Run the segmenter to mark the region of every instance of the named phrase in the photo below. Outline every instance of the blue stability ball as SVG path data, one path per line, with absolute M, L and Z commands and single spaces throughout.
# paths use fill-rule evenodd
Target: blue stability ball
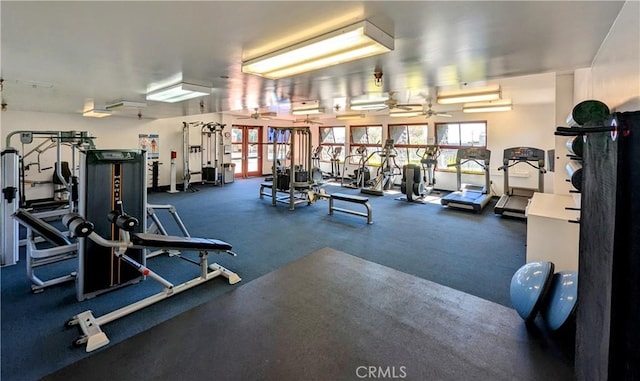
M 577 298 L 577 285 L 578 283 L 576 271 L 562 271 L 554 274 L 547 301 L 542 309 L 541 313 L 549 328 L 554 331 L 559 329 L 572 317 L 575 310 Z
M 528 263 L 517 270 L 512 278 L 510 288 L 510 294 L 513 307 L 522 318 L 526 321 L 533 320 L 540 309 L 549 288 L 554 270 L 554 266 L 553 262 L 544 261 L 540 262 L 534 262 Z

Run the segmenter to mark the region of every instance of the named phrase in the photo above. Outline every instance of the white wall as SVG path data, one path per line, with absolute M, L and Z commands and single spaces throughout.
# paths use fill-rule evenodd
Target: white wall
M 2 133 L 2 149 L 6 148 L 6 137 L 11 133 L 17 131 L 85 131 L 95 138 L 94 142 L 98 148 L 112 148 L 133 149 L 138 148 L 138 133 L 159 133 L 164 136 L 164 131 L 153 126 L 153 121 L 114 117 L 100 119 L 83 117 L 82 115 L 53 113 L 29 112 L 7 110 L 1 113 Z M 52 148 L 38 155 L 36 151 L 26 159 L 24 163 L 40 162 L 41 169 L 54 166 L 56 162 L 56 148 Z M 52 184 L 44 184 L 26 188 L 27 199 L 32 199 L 52 197 Z M 53 169 L 38 171 L 38 165 L 32 165 L 29 170 L 25 171 L 25 179 L 36 181 L 51 181 Z M 11 146 L 18 149 L 21 155 L 25 155 L 44 139 L 35 138 L 34 143 L 23 146 L 20 142 L 19 135 L 14 135 L 11 139 Z M 71 163 L 71 149 L 64 146 L 61 150 L 61 160 Z
M 640 3 L 636 0 L 629 0 L 624 5 L 621 11 L 600 48 L 591 66 L 590 75 L 576 83 L 576 94 L 587 94 L 607 104 L 611 110 L 619 112 L 640 110 Z M 585 99 L 574 99 L 576 103 Z
M 160 135 L 160 163 L 159 185 L 170 185 L 170 152 L 174 150 L 178 152 L 176 181 L 179 185 L 182 181 L 183 156 L 182 149 L 182 130 L 183 122 L 221 122 L 226 124 L 225 131 L 230 131 L 232 125 L 260 125 L 264 127 L 262 141 L 266 141 L 266 127 L 272 125 L 292 125 L 288 122 L 245 119 L 238 119 L 228 115 L 209 114 L 154 120 L 140 120 L 113 116 L 99 119 L 82 117 L 81 115 L 10 111 L 2 113 L 3 137 L 15 130 L 64 130 L 87 131 L 94 136 L 97 148 L 118 148 L 127 149 L 138 148 L 138 133 L 152 133 Z M 498 195 L 502 193 L 503 173 L 496 170 L 502 163 L 502 151 L 506 148 L 516 146 L 531 146 L 546 150 L 554 147 L 555 110 L 553 104 L 523 105 L 515 104 L 513 111 L 500 113 L 472 114 L 453 112 L 453 118 L 432 117 L 427 120 L 430 126 L 430 134 L 433 138 L 435 131 L 434 122 L 487 120 L 488 126 L 487 142 L 492 154 L 491 172 L 494 190 Z M 511 170 L 515 176 L 510 183 L 515 186 L 537 187 L 537 176 L 525 166 L 519 165 Z M 400 119 L 383 116 L 369 117 L 355 121 L 353 125 L 382 124 L 385 135 L 388 124 L 407 123 L 417 123 L 419 118 Z M 454 190 L 456 186 L 455 174 L 442 172 L 436 174 L 438 188 Z M 200 144 L 200 130 L 193 127 L 190 136 L 191 144 L 196 145 Z M 264 173 L 270 173 L 272 163 L 267 160 L 266 145 L 262 156 Z M 318 125 L 311 126 L 313 146 L 318 144 Z M 466 182 L 482 182 L 482 176 L 469 175 L 462 178 Z M 52 151 L 42 157 L 43 161 L 54 162 L 56 153 Z M 323 120 L 324 125 L 345 125 L 345 121 Z M 549 74 L 540 76 L 542 81 L 555 81 L 555 74 Z M 547 192 L 553 189 L 552 177 L 545 178 Z M 190 156 L 192 170 L 195 161 L 199 165 L 199 155 Z M 29 178 L 39 178 L 36 173 L 28 173 Z M 230 155 L 226 155 L 224 161 L 230 163 Z M 14 145 L 19 141 L 17 135 L 12 141 Z M 347 170 L 352 172 L 355 166 L 351 165 Z M 38 176 L 50 178 L 50 173 Z M 198 177 L 194 176 L 191 181 L 199 181 Z M 229 140 L 225 139 L 225 144 L 230 144 Z
M 160 185 L 169 185 L 170 151 L 175 150 L 181 154 L 183 121 L 221 121 L 230 129 L 232 124 L 262 125 L 266 126 L 284 123 L 269 121 L 239 120 L 227 115 L 210 114 L 157 120 L 140 120 L 113 116 L 101 119 L 85 118 L 80 115 L 14 111 L 10 109 L 0 113 L 2 145 L 4 149 L 6 135 L 17 130 L 64 130 L 87 131 L 96 137 L 97 148 L 138 148 L 138 133 L 160 133 Z M 574 71 L 573 96 L 574 105 L 583 97 L 598 99 L 606 103 L 614 111 L 640 110 L 640 2 L 627 0 L 590 68 L 581 69 Z M 455 113 L 451 121 L 486 120 L 488 124 L 488 147 L 492 152 L 492 172 L 493 187 L 496 194 L 502 194 L 502 175 L 496 171 L 501 162 L 502 150 L 512 146 L 528 145 L 547 150 L 555 146 L 553 131 L 559 120 L 567 115 L 563 113 L 559 104 L 541 104 L 531 105 L 519 104 L 514 99 L 514 111 L 504 113 L 470 114 Z M 438 187 L 453 190 L 455 186 L 455 174 L 437 172 Z M 383 117 L 378 120 L 371 118 L 360 120 L 353 124 L 383 124 L 385 132 L 388 123 L 414 123 L 415 119 L 389 121 Z M 567 81 L 558 77 L 556 96 L 569 92 Z M 545 179 L 547 193 L 554 190 L 552 176 L 547 175 Z M 182 181 L 182 159 L 177 160 L 177 182 Z M 518 185 L 517 180 L 524 182 L 535 180 L 535 176 L 514 179 L 514 185 Z M 541 81 L 556 80 L 555 74 L 541 75 Z M 266 173 L 270 169 L 265 150 L 263 168 Z M 327 120 L 324 125 L 344 125 L 343 122 Z M 443 118 L 432 118 L 427 121 L 432 126 L 435 121 L 450 121 Z M 42 161 L 51 161 L 50 152 L 42 155 Z M 312 127 L 315 145 L 317 141 L 317 126 Z M 476 175 L 463 181 L 477 182 Z M 199 134 L 192 134 L 192 141 L 199 138 Z M 46 175 L 30 173 L 34 178 Z
M 512 111 L 506 112 L 467 114 L 460 112 L 450 112 L 452 118 L 434 117 L 425 120 L 429 124 L 429 136 L 435 139 L 435 123 L 446 122 L 481 121 L 487 121 L 487 141 L 488 149 L 492 151 L 491 164 L 491 179 L 493 183 L 492 187 L 497 196 L 503 193 L 503 172 L 496 169 L 502 165 L 502 157 L 504 149 L 511 147 L 528 146 L 542 149 L 546 151 L 555 147 L 555 138 L 554 138 L 556 111 L 553 103 L 544 104 L 520 105 L 516 103 Z M 537 171 L 523 163 L 511 168 L 510 185 L 531 188 L 536 188 L 538 184 Z M 388 124 L 417 123 L 425 121 L 422 117 L 410 118 L 392 118 L 381 116 L 376 118 L 369 118 L 353 121 L 346 124 L 349 137 L 349 125 L 383 125 L 383 134 L 387 134 Z M 456 190 L 456 174 L 439 171 L 435 175 L 437 182 L 437 188 L 448 190 Z M 484 177 L 480 175 L 463 175 L 463 182 L 484 184 Z M 553 175 L 549 172 L 545 177 L 545 192 L 553 192 Z M 555 74 L 551 73 L 540 76 L 539 80 L 555 82 Z M 327 120 L 325 125 L 345 126 L 345 122 Z M 348 173 L 352 173 L 356 166 L 348 164 L 347 169 Z M 323 170 L 330 169 L 323 166 Z
M 574 99 L 576 96 L 573 90 L 576 81 L 583 81 L 585 75 L 578 75 L 574 74 L 564 74 L 556 76 L 556 126 L 566 126 L 566 118 L 570 115 L 575 104 Z M 566 142 L 571 138 L 558 135 L 555 139 L 556 145 L 555 144 L 554 181 L 553 193 L 560 194 L 570 194 L 570 190 L 574 189 L 569 182 L 566 181 L 568 177 L 565 167 L 570 160 L 567 156 Z M 588 73 L 585 69 L 575 70 L 584 74 Z

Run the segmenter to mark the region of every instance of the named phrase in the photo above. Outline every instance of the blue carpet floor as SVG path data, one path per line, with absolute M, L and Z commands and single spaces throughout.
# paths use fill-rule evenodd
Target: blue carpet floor
M 237 180 L 222 187 L 198 186 L 199 192 L 170 194 L 166 193 L 149 193 L 148 203 L 174 204 L 192 236 L 215 238 L 230 242 L 238 257 L 212 255 L 212 259 L 240 275 L 244 281 L 232 286 L 219 278 L 105 326 L 112 343 L 117 343 L 248 282 L 327 246 L 509 307 L 509 282 L 514 272 L 525 263 L 526 222 L 494 216 L 492 203 L 480 214 L 443 208 L 435 198 L 434 203 L 411 203 L 395 200 L 401 195 L 369 196 L 373 209 L 374 225 L 367 225 L 365 218 L 339 213 L 328 216 L 328 201 L 300 206 L 291 212 L 285 205 L 272 206 L 270 198 L 258 198 L 261 179 Z M 70 347 L 78 331 L 63 329 L 64 322 L 75 314 L 89 309 L 100 315 L 159 291 L 157 284 L 147 281 L 82 302 L 76 302 L 74 284 L 56 286 L 34 296 L 31 291 L 22 260 L 18 265 L 1 269 L 1 368 L 2 380 L 34 380 L 87 356 L 82 349 Z M 173 258 L 159 257 L 149 260 L 149 267 L 177 284 L 198 275 L 197 267 Z M 52 272 L 73 269 L 74 263 L 55 265 L 43 271 Z M 356 190 L 327 185 L 326 191 L 359 194 Z M 161 216 L 166 226 L 174 233 L 179 232 L 167 216 Z

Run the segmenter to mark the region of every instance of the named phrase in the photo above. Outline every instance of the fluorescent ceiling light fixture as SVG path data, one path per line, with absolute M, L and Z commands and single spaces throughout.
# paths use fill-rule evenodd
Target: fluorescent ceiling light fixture
M 387 105 L 383 102 L 385 101 L 370 101 L 366 102 L 360 101 L 352 101 L 350 105 L 350 109 L 353 110 L 359 111 L 374 110 L 381 110 L 387 107 Z
M 352 25 L 308 40 L 274 52 L 243 62 L 242 67 L 242 72 L 257 75 L 271 79 L 278 79 L 319 69 L 387 52 L 394 49 L 394 38 L 366 20 Z
M 291 113 L 293 115 L 304 115 L 317 114 L 324 113 L 325 109 L 324 108 L 314 107 L 316 108 L 298 109 L 292 110 Z
M 203 96 L 211 94 L 211 88 L 182 82 L 171 86 L 153 91 L 147 94 L 146 99 L 148 100 L 172 103 Z
M 424 112 L 420 110 L 414 110 L 410 111 L 406 111 L 390 112 L 389 115 L 391 117 L 412 117 L 422 115 L 424 114 Z
M 445 91 L 439 91 L 437 95 L 437 104 L 450 104 L 474 102 L 490 101 L 499 100 L 501 97 L 501 91 L 500 86 L 490 86 L 492 87 L 474 88 L 465 90 Z
M 463 106 L 463 112 L 468 113 L 491 112 L 508 111 L 512 111 L 512 104 L 510 100 L 503 100 L 496 102 L 481 102 L 465 104 Z
M 88 117 L 100 118 L 109 116 L 112 114 L 111 111 L 107 110 L 97 109 L 91 109 L 83 112 L 83 116 Z
M 365 115 L 360 113 L 356 113 L 358 114 L 341 114 L 336 116 L 336 119 L 339 120 L 349 120 L 360 119 L 365 117 Z
M 144 102 L 140 102 L 132 101 L 122 100 L 106 105 L 105 109 L 110 110 L 117 108 L 144 108 L 148 105 Z

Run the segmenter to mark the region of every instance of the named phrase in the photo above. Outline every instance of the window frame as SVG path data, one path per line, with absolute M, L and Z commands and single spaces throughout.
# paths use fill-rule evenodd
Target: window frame
M 274 137 L 272 136 L 272 132 L 275 133 L 276 128 L 273 126 L 267 126 L 266 131 L 267 129 L 267 141 L 262 143 L 263 146 L 266 146 L 266 158 L 267 162 L 273 162 L 274 160 Z M 278 150 L 281 154 L 277 159 L 283 162 L 287 160 L 287 151 L 289 150 L 285 150 L 283 155 L 281 150 L 282 146 L 289 146 L 290 141 L 291 137 L 290 133 L 286 135 L 287 142 L 280 142 L 276 143 Z
M 339 158 L 339 162 L 343 164 L 346 155 L 345 148 L 347 137 L 347 130 L 346 126 L 342 125 L 338 125 L 334 126 L 319 126 L 318 132 L 319 136 L 319 146 L 323 147 L 322 151 L 320 155 L 320 162 L 325 162 L 329 163 L 331 160 L 329 153 L 323 148 L 330 147 L 332 151 L 336 147 L 341 147 L 342 149 Z M 336 142 L 335 133 L 332 133 L 333 138 L 333 142 L 329 143 L 324 142 L 323 135 L 322 131 L 328 129 L 336 130 L 335 129 L 344 129 L 344 142 Z
M 383 143 L 383 124 L 373 124 L 371 125 L 351 125 L 349 131 L 349 141 L 348 148 L 349 164 L 354 165 L 360 165 L 360 158 L 356 155 L 354 155 L 357 148 L 364 145 L 367 149 L 367 155 L 372 157 L 366 164 L 370 166 L 380 166 L 381 162 L 380 157 L 376 157 L 376 155 L 371 156 L 372 153 L 381 150 Z M 380 129 L 380 137 L 381 141 L 377 143 L 370 143 L 368 138 L 369 134 L 367 130 L 366 134 L 367 138 L 367 143 L 354 143 L 353 136 L 354 129 L 360 129 L 363 128 L 373 128 Z M 374 148 L 374 150 L 369 150 L 369 148 Z
M 462 148 L 475 147 L 487 149 L 488 140 L 488 124 L 486 120 L 477 120 L 475 121 L 439 122 L 436 122 L 434 128 L 434 134 L 436 142 L 440 152 L 439 160 L 436 166 L 437 171 L 442 172 L 455 173 L 456 171 L 455 167 L 450 167 L 447 165 L 455 163 L 455 158 L 458 149 Z M 457 145 L 451 144 L 440 144 L 440 127 L 445 126 L 458 125 L 459 130 L 458 137 L 463 135 L 461 129 L 463 125 L 476 125 L 479 124 L 484 124 L 484 145 L 480 144 L 463 144 L 460 140 Z M 461 173 L 466 174 L 483 174 L 484 170 L 481 166 L 471 161 L 464 164 L 461 169 Z M 447 153 L 452 150 L 456 150 L 449 154 Z
M 403 123 L 387 124 L 387 135 L 389 139 L 394 139 L 394 147 L 398 153 L 398 155 L 395 159 L 400 167 L 407 164 L 413 164 L 420 165 L 420 158 L 417 154 L 417 150 L 426 146 L 429 145 L 429 129 L 430 125 L 426 122 L 421 123 Z M 410 127 L 420 127 L 426 130 L 424 134 L 425 140 L 424 142 L 416 143 L 410 141 L 411 134 L 409 132 Z M 405 127 L 406 129 L 408 143 L 398 143 L 398 140 L 393 137 L 392 128 Z M 404 155 L 400 152 L 404 150 Z

